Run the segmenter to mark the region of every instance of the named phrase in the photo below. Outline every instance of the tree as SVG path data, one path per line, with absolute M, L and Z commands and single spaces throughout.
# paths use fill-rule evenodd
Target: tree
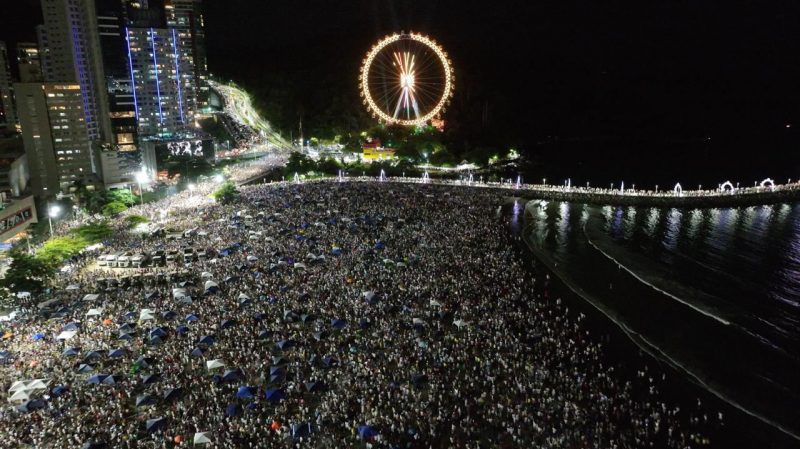
M 125 221 L 128 225 L 128 227 L 133 228 L 142 223 L 147 223 L 149 220 L 145 217 L 141 215 L 133 214 L 132 214 L 125 217 Z
M 123 203 L 118 201 L 113 201 L 106 204 L 102 209 L 102 213 L 104 216 L 111 217 L 118 215 L 129 208 Z
M 124 204 L 128 207 L 131 207 L 137 204 L 138 199 L 130 190 L 126 189 L 116 189 L 114 190 L 109 190 L 105 192 L 105 199 L 106 203 L 119 202 Z
M 230 203 L 235 200 L 239 196 L 239 192 L 234 183 L 229 180 L 227 180 L 217 189 L 211 195 L 216 201 L 222 204 Z
M 292 174 L 296 172 L 299 173 L 304 173 L 308 171 L 316 168 L 313 160 L 307 156 L 299 152 L 292 152 L 289 157 L 289 159 L 286 166 L 287 172 Z
M 35 257 L 23 252 L 15 252 L 11 254 L 13 260 L 5 276 L 0 282 L 1 286 L 8 288 L 14 292 L 18 292 L 25 291 L 33 293 L 39 293 L 44 287 L 45 281 L 55 274 L 55 268 L 42 259 Z

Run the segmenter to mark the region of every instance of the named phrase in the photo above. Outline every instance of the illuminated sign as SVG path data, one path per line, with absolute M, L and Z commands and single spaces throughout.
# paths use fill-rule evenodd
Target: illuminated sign
M 202 140 L 196 140 L 192 141 L 188 141 L 170 142 L 166 144 L 170 155 L 175 156 L 182 156 L 203 157 L 203 145 Z
M 23 209 L 12 215 L 6 217 L 0 220 L 0 234 L 4 233 L 30 220 L 33 216 L 32 209 L 29 207 Z

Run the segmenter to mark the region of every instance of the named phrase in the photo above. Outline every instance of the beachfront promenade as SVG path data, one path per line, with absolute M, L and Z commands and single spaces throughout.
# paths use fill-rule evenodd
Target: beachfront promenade
M 313 181 L 368 182 L 423 183 L 509 190 L 509 193 L 519 196 L 550 201 L 562 201 L 606 205 L 670 207 L 733 207 L 792 202 L 800 200 L 800 182 L 781 184 L 764 183 L 755 187 L 739 188 L 724 184 L 725 188 L 709 190 L 686 190 L 676 189 L 665 191 L 658 191 L 627 189 L 623 190 L 586 187 L 560 186 L 541 184 L 517 184 L 512 181 L 500 182 L 482 182 L 425 178 L 397 177 L 365 177 L 338 177 L 317 178 Z M 251 176 L 240 185 L 256 183 L 264 176 Z M 313 182 L 307 180 L 286 182 Z

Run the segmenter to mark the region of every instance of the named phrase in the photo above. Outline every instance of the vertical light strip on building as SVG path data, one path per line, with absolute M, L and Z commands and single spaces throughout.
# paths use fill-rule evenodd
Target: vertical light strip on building
M 173 42 L 173 47 L 175 62 L 176 77 L 178 92 L 179 110 L 182 124 L 185 124 L 183 104 L 182 95 L 180 74 L 179 67 L 179 57 L 177 47 L 177 40 L 174 27 L 172 30 Z
M 135 111 L 135 116 L 138 124 L 139 116 L 139 112 L 134 74 L 134 70 L 132 62 L 131 50 L 130 45 L 130 37 L 129 32 L 127 26 L 125 29 L 125 36 L 127 47 L 129 64 L 131 79 L 131 86 L 133 94 L 134 103 Z
M 159 76 L 156 53 L 155 42 L 155 33 L 152 27 L 150 29 L 151 44 L 153 53 L 153 60 L 156 78 L 156 84 L 158 101 L 159 117 L 159 124 L 163 127 L 163 113 L 161 103 L 160 87 Z

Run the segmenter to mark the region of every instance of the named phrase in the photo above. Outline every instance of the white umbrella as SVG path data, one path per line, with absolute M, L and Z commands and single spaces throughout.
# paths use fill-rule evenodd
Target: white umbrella
M 140 311 L 139 320 L 143 321 L 155 320 L 154 311 L 150 309 L 143 309 Z
M 244 293 L 240 293 L 238 297 L 239 300 L 248 300 L 252 299 L 248 295 Z
M 207 368 L 209 370 L 220 368 L 225 366 L 225 362 L 221 359 L 215 359 L 206 362 Z
M 429 304 L 433 307 L 441 307 L 441 303 L 436 300 L 430 300 Z
M 96 308 L 93 308 L 88 311 L 87 310 L 86 316 L 90 317 L 103 315 L 101 310 Z
M 307 268 L 305 264 L 301 263 L 295 263 L 294 265 L 294 269 L 305 269 Z
M 83 301 L 89 301 L 89 302 L 98 300 L 100 296 L 99 294 L 88 294 L 83 297 Z
M 258 257 L 252 255 L 250 255 L 246 257 L 248 262 L 253 262 L 258 260 Z
M 62 331 L 56 338 L 56 340 L 61 340 L 65 341 L 70 339 L 74 337 L 77 333 L 77 331 Z
M 174 298 L 177 299 L 187 296 L 187 290 L 184 288 L 173 288 L 172 293 Z
M 209 280 L 205 282 L 204 287 L 205 290 L 209 290 L 212 288 L 218 288 L 218 284 L 215 282 Z
M 212 443 L 211 436 L 212 438 L 212 432 L 197 432 L 194 436 L 193 441 L 193 445 L 202 445 Z
M 18 391 L 17 391 L 12 395 L 8 398 L 8 402 L 24 402 L 30 399 L 30 395 L 29 390 L 20 390 Z
M 66 290 L 70 291 L 73 290 L 79 290 L 80 288 L 81 287 L 77 284 L 71 284 L 66 287 Z
M 201 274 L 201 278 L 206 279 L 210 279 L 214 276 L 209 272 L 204 272 Z
M 454 320 L 454 325 L 455 325 L 459 328 L 461 328 L 467 326 L 468 326 L 468 322 L 460 319 L 455 321 Z
M 27 384 L 27 390 L 46 390 L 48 387 L 49 381 L 48 381 L 44 379 L 36 379 L 29 381 Z
M 412 324 L 415 325 L 424 325 L 425 323 L 424 321 L 419 318 L 413 318 L 412 320 Z
M 27 382 L 25 381 L 19 380 L 21 381 L 14 381 L 8 391 L 10 393 L 18 391 L 22 391 L 26 389 L 27 387 Z

